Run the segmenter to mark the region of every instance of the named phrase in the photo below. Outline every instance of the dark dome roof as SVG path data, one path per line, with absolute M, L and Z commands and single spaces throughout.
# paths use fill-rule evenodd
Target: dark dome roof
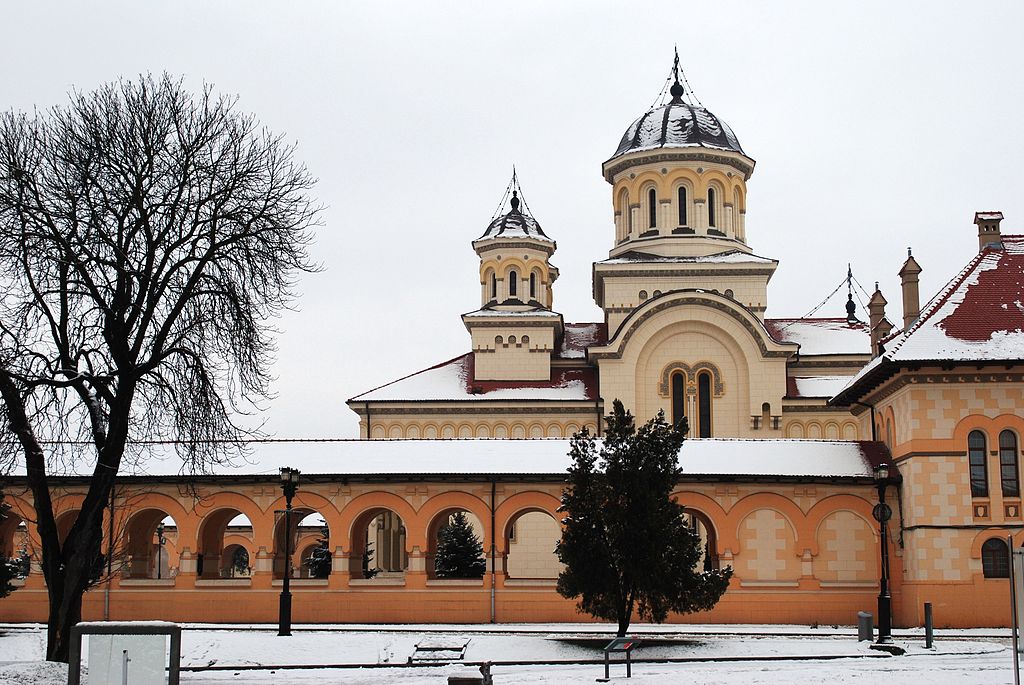
M 522 213 L 519 208 L 520 202 L 517 191 L 513 191 L 511 203 L 512 207 L 509 212 L 494 219 L 479 240 L 490 238 L 531 238 L 551 242 L 550 238 L 544 233 L 539 224 L 532 216 Z
M 745 155 L 736 136 L 727 124 L 703 107 L 674 98 L 672 102 L 651 109 L 634 122 L 626 131 L 612 158 L 634 151 L 664 148 L 701 147 L 733 151 Z

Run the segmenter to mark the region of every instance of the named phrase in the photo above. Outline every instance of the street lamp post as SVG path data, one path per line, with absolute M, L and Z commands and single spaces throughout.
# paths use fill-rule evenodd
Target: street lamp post
M 290 532 L 290 516 L 292 508 L 292 500 L 298 488 L 299 470 L 283 466 L 280 470 L 281 485 L 286 501 L 286 508 L 284 512 L 284 529 L 285 547 L 283 587 L 280 597 L 279 612 L 279 636 L 291 636 L 291 604 L 290 583 L 291 561 Z
M 880 588 L 878 599 L 878 644 L 891 642 L 891 599 L 889 587 L 889 555 L 887 526 L 892 514 L 892 510 L 885 502 L 886 488 L 890 482 L 890 468 L 888 464 L 882 463 L 874 468 L 874 478 L 878 491 L 879 502 L 875 506 L 873 510 L 873 516 L 879 522 L 880 528 L 881 561 Z
M 162 521 L 156 526 L 156 532 L 158 544 L 157 575 L 157 579 L 161 579 L 162 567 L 162 549 L 167 540 L 164 535 L 165 527 Z

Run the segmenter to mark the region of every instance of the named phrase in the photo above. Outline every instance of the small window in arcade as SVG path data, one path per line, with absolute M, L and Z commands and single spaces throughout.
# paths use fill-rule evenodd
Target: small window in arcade
M 712 421 L 711 374 L 707 372 L 703 372 L 697 375 L 697 397 L 698 431 L 697 437 L 702 438 L 708 438 L 712 436 Z
M 708 216 L 708 225 L 713 228 L 716 227 L 716 196 L 714 188 L 709 188 L 707 194 Z
M 677 194 L 678 214 L 678 220 L 679 226 L 687 226 L 687 188 L 682 186 L 678 188 Z
M 1018 469 L 1018 448 L 1016 434 L 1009 430 L 1005 430 L 1000 433 L 999 440 L 1000 474 L 1002 493 L 1004 497 L 1020 497 L 1020 492 Z
M 497 283 L 496 274 L 492 272 L 490 276 L 490 289 L 491 293 L 490 297 L 493 299 L 497 299 Z
M 682 372 L 677 372 L 672 375 L 671 382 L 672 410 L 672 418 L 673 426 L 678 429 L 686 417 L 685 376 Z
M 530 295 L 531 299 L 536 299 L 536 284 L 537 280 L 535 272 L 531 272 L 530 277 L 529 285 L 530 289 Z
M 518 273 L 514 270 L 510 272 L 508 278 L 509 282 L 508 285 L 508 289 L 509 297 L 513 298 L 517 297 L 518 277 Z
M 657 203 L 656 192 L 653 188 L 648 191 L 648 206 L 649 228 L 656 228 L 657 224 Z
M 970 480 L 970 484 L 972 497 L 988 497 L 988 490 L 986 460 L 986 440 L 982 431 L 971 431 L 968 437 L 968 449 Z
M 998 538 L 991 538 L 982 545 L 981 553 L 982 557 L 983 574 L 985 578 L 1009 578 L 1009 556 L 1007 543 L 1003 540 Z

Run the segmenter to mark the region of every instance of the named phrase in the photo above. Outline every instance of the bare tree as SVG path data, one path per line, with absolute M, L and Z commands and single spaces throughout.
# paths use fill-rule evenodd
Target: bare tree
M 91 92 L 73 92 L 69 104 L 39 114 L 0 114 L 0 393 L 4 423 L 14 436 L 5 464 L 23 463 L 34 502 L 50 604 L 47 659 L 67 661 L 71 627 L 81 618 L 82 598 L 101 548 L 103 512 L 120 467 L 147 440 L 175 440 L 186 472 L 201 472 L 230 457 L 253 432 L 239 423 L 235 412 L 250 410 L 268 395 L 268 365 L 276 351 L 269 322 L 292 300 L 296 276 L 314 269 L 306 252 L 319 212 L 308 197 L 315 180 L 294 158 L 294 147 L 262 128 L 254 117 L 237 111 L 235 99 L 215 96 L 209 87 L 195 95 L 166 75 L 118 81 Z M 58 538 L 48 478 L 71 469 L 91 475 L 82 507 L 65 540 Z

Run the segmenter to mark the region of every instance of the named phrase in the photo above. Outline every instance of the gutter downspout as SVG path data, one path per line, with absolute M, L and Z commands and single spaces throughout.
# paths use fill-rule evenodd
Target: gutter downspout
M 901 549 L 904 549 L 904 537 L 905 523 L 902 496 L 902 484 L 903 480 L 901 476 L 895 483 L 897 490 L 897 501 L 899 513 L 900 526 L 898 542 Z M 875 418 L 875 409 L 874 405 L 852 400 L 850 403 L 869 408 L 871 412 L 871 419 L 872 441 L 877 442 L 877 430 Z
M 491 561 L 490 611 L 490 623 L 496 623 L 496 545 L 495 541 L 496 519 L 496 480 L 492 478 L 491 483 L 490 514 L 491 540 L 491 547 L 490 551 Z
M 596 426 L 596 436 L 601 438 L 602 414 L 600 406 L 601 402 L 600 398 L 595 400 Z

